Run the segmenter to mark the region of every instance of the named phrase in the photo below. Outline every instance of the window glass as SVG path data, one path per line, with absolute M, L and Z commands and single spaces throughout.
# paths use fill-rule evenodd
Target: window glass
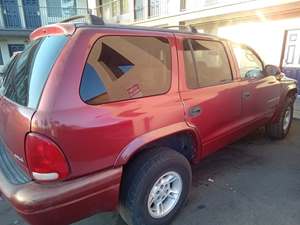
M 66 36 L 47 36 L 31 42 L 24 50 L 23 52 L 18 54 L 13 66 L 9 71 L 6 77 L 7 82 L 5 81 L 3 85 L 3 91 L 5 96 L 18 104 L 32 108 L 36 108 L 38 104 L 42 91 L 47 79 L 51 69 L 58 56 L 68 39 Z
M 184 45 L 184 58 L 186 74 L 187 82 L 187 86 L 192 89 L 224 83 L 232 80 L 232 76 L 230 66 L 225 50 L 224 46 L 219 42 L 215 41 L 197 40 L 184 40 L 183 47 Z
M 233 48 L 236 59 L 239 67 L 240 73 L 241 78 L 253 78 L 262 76 L 263 66 L 263 65 L 259 58 L 249 49 L 245 47 L 237 45 L 233 45 Z
M 8 76 L 6 76 L 10 73 L 9 72 L 13 66 L 18 54 L 16 54 L 12 56 L 7 63 L 3 66 L 2 73 L 0 75 L 0 95 L 3 95 L 4 91 L 4 87 L 8 85 L 6 85 L 9 81 Z
M 121 14 L 125 14 L 128 13 L 129 9 L 128 11 L 128 0 L 121 0 L 120 3 L 120 8 Z
M 23 44 L 8 44 L 9 51 L 10 57 L 13 56 L 14 53 L 16 52 L 23 51 L 25 47 L 25 45 Z
M 162 38 L 146 37 L 110 36 L 102 38 L 97 41 L 91 51 L 84 69 L 80 89 L 80 95 L 83 101 L 89 104 L 99 104 L 116 101 L 125 100 L 148 96 L 161 94 L 168 91 L 171 83 L 171 55 L 168 40 Z
M 4 65 L 2 54 L 1 48 L 0 50 L 0 65 Z
M 58 18 L 62 16 L 61 0 L 46 0 L 47 4 L 47 13 L 48 17 L 58 17 Z
M 144 18 L 144 11 L 145 7 L 144 2 L 145 4 L 144 0 L 134 0 L 134 16 L 135 20 L 140 20 Z

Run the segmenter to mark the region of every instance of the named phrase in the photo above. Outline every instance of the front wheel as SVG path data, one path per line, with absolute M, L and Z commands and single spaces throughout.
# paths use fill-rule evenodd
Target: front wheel
M 168 225 L 184 204 L 187 198 L 189 192 L 191 181 L 191 168 L 187 159 L 179 153 L 173 150 L 166 148 L 159 148 L 155 149 L 149 150 L 136 158 L 125 170 L 125 174 L 122 181 L 120 213 L 125 222 L 131 225 Z
M 287 98 L 287 99 L 284 107 L 277 122 L 275 123 L 268 124 L 266 127 L 266 129 L 268 136 L 274 139 L 282 139 L 286 137 L 290 129 L 293 118 L 293 107 L 294 101 L 291 97 Z

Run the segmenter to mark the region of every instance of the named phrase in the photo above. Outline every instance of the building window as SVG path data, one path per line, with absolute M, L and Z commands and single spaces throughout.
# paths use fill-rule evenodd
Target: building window
M 161 15 L 160 14 L 161 0 L 150 0 L 148 1 L 149 9 L 149 13 L 148 11 L 149 17 L 153 17 Z
M 89 104 L 96 105 L 111 102 L 133 99 L 166 93 L 169 89 L 171 84 L 171 54 L 168 40 L 163 38 L 149 37 L 107 36 L 98 40 L 91 51 L 84 70 L 80 87 L 80 95 L 83 101 Z
M 140 20 L 144 18 L 144 0 L 134 0 L 134 16 L 135 20 Z
M 16 52 L 23 51 L 25 47 L 25 45 L 23 44 L 8 44 L 8 46 L 10 57 L 15 53 L 13 52 Z
M 180 0 L 180 10 L 182 11 L 186 10 L 186 0 Z
M 76 7 L 76 0 L 47 0 L 47 11 L 48 17 L 68 17 L 76 15 L 77 12 Z
M 76 0 L 61 0 L 61 3 L 63 15 L 64 17 L 68 17 L 73 16 L 77 14 L 76 5 Z
M 114 17 L 118 15 L 118 2 L 117 1 L 113 1 L 112 4 L 112 10 L 111 8 L 112 12 L 112 17 Z
M 294 63 L 295 53 L 296 46 L 294 45 L 289 45 L 288 48 L 287 53 L 286 64 L 292 64 Z
M 61 0 L 47 0 L 47 11 L 48 17 L 62 17 L 61 2 Z
M 125 14 L 129 12 L 128 9 L 129 9 L 128 6 L 128 0 L 120 0 L 120 8 L 121 14 Z

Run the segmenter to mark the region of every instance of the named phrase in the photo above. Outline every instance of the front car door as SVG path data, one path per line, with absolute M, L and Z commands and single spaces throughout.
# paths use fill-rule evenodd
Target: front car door
M 255 122 L 263 124 L 272 117 L 279 103 L 280 97 L 280 90 L 281 86 L 279 81 L 277 80 L 275 76 L 271 76 L 264 74 L 264 64 L 256 52 L 252 49 L 244 45 L 232 44 L 233 52 L 235 56 L 237 66 L 239 70 L 240 83 L 242 87 L 242 110 L 243 118 L 245 125 L 254 126 L 258 126 Z
M 188 35 L 182 34 L 177 34 L 180 78 L 180 93 L 185 109 L 185 118 L 189 126 L 195 127 L 201 140 L 201 154 L 197 156 L 199 159 L 213 152 L 219 148 L 231 142 L 235 137 L 234 133 L 240 125 L 239 121 L 241 114 L 241 88 L 235 77 L 234 67 L 232 69 L 232 60 L 225 46 L 227 44 L 217 40 L 200 37 L 191 39 Z

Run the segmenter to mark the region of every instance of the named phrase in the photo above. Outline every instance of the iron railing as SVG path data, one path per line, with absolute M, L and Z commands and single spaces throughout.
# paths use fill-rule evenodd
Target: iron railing
M 49 7 L 26 6 L 7 5 L 0 5 L 0 29 L 11 29 L 15 30 L 22 29 L 34 29 L 40 26 L 56 23 L 60 21 L 75 15 L 85 15 L 89 13 L 89 10 L 86 8 Z

